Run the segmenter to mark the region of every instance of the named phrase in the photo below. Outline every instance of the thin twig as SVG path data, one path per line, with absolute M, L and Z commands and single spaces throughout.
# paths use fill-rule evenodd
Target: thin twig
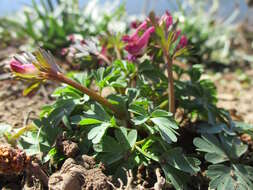
M 154 186 L 154 190 L 162 190 L 164 186 L 165 182 L 165 178 L 163 177 L 162 176 L 160 172 L 160 170 L 158 167 L 155 172 L 156 173 L 157 181 Z
M 133 178 L 132 170 L 128 170 L 127 172 L 126 170 L 127 178 L 127 184 L 125 190 L 132 190 L 132 185 L 134 177 Z

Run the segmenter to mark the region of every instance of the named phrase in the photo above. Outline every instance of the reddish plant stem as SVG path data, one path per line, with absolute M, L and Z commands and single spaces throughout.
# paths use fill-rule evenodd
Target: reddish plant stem
M 104 106 L 105 106 L 111 110 L 115 113 L 117 117 L 122 118 L 124 117 L 124 113 L 118 109 L 106 99 L 98 94 L 92 90 L 66 77 L 64 74 L 60 73 L 52 73 L 54 74 L 50 74 L 49 78 L 53 80 L 67 84 L 79 90 L 90 97 L 92 99 L 98 102 Z
M 173 74 L 172 67 L 173 61 L 169 56 L 167 53 L 167 51 L 164 51 L 164 59 L 167 65 L 168 81 L 168 94 L 169 108 L 169 112 L 173 113 L 174 116 L 175 113 L 175 102 L 174 85 Z

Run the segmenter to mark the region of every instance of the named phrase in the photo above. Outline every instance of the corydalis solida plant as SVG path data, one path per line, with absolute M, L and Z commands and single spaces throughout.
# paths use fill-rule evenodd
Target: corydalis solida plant
M 28 88 L 24 90 L 24 95 L 27 95 L 35 90 L 39 87 L 41 83 L 47 80 L 53 80 L 59 82 L 65 83 L 76 88 L 96 101 L 107 107 L 114 112 L 116 116 L 122 117 L 123 114 L 113 105 L 107 100 L 93 91 L 66 77 L 59 69 L 57 65 L 54 60 L 53 56 L 48 52 L 42 49 L 37 50 L 33 54 L 29 53 L 24 54 L 23 56 L 19 55 L 15 56 L 10 63 L 11 70 L 12 70 L 15 77 L 22 80 L 28 81 L 32 83 Z
M 168 93 L 169 111 L 174 114 L 175 112 L 174 84 L 173 79 L 173 74 L 172 69 L 173 59 L 187 52 L 187 38 L 185 35 L 181 35 L 181 31 L 176 29 L 177 23 L 173 24 L 173 18 L 171 14 L 167 11 L 161 18 L 157 18 L 154 13 L 151 13 L 148 19 L 147 19 L 138 26 L 133 34 L 129 36 L 127 35 L 122 38 L 123 41 L 126 42 L 125 49 L 128 53 L 128 59 L 134 61 L 135 61 L 137 57 L 141 57 L 145 52 L 148 46 L 150 39 L 154 34 L 158 40 L 150 40 L 156 42 L 155 46 L 157 46 L 163 50 L 163 56 L 164 60 L 167 65 L 168 83 Z

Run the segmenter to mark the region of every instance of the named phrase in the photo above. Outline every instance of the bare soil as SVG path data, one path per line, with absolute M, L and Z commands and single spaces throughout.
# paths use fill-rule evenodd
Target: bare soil
M 253 124 L 253 69 L 248 69 L 239 74 L 238 73 L 229 71 L 211 76 L 211 80 L 215 82 L 217 90 L 218 98 L 218 107 L 221 107 L 226 109 L 229 110 L 233 118 L 233 119 L 242 121 L 246 123 Z

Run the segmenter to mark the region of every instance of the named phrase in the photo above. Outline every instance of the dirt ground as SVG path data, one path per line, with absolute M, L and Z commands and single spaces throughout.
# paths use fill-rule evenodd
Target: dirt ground
M 30 118 L 31 119 L 38 115 L 42 106 L 46 104 L 48 104 L 53 101 L 50 97 L 51 92 L 52 94 L 53 88 L 51 87 L 47 87 L 49 88 L 43 87 L 45 88 L 41 90 L 35 96 L 31 97 L 26 97 L 22 96 L 22 91 L 24 87 L 21 82 L 11 80 L 7 80 L 5 81 L 0 81 L 0 123 L 6 123 L 11 125 L 14 127 L 22 127 L 24 121 L 27 117 L 29 112 Z
M 30 118 L 31 119 L 38 115 L 42 106 L 49 103 L 53 100 L 50 96 L 54 89 L 54 85 L 49 85 L 43 86 L 40 90 L 35 96 L 31 97 L 23 97 L 22 92 L 25 87 L 23 83 L 19 81 L 13 79 L 10 73 L 9 66 L 9 60 L 11 56 L 15 54 L 18 50 L 15 48 L 8 48 L 0 51 L 0 123 L 4 123 L 9 124 L 14 127 L 22 127 L 24 122 L 27 118 L 29 112 Z
M 218 97 L 218 107 L 221 107 L 226 109 L 230 111 L 231 115 L 234 116 L 235 119 L 240 120 L 246 123 L 253 124 L 253 68 L 248 70 L 242 72 L 244 73 L 232 72 L 231 71 L 217 74 L 210 77 L 212 81 L 214 81 L 216 85 Z

